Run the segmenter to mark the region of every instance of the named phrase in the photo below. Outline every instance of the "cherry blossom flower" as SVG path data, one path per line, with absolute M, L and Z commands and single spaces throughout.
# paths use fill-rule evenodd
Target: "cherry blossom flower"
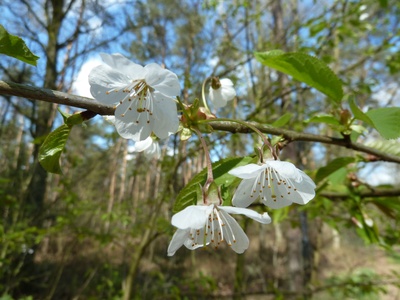
M 211 85 L 209 91 L 209 96 L 211 101 L 216 109 L 219 108 L 224 107 L 227 103 L 227 102 L 231 100 L 236 96 L 236 92 L 233 86 L 233 84 L 231 80 L 226 78 L 219 79 L 213 76 Z
M 161 152 L 159 144 L 159 142 L 150 136 L 143 141 L 139 141 L 135 143 L 133 151 L 136 152 L 144 152 L 145 156 L 149 158 L 154 158 L 159 159 L 161 156 Z
M 251 204 L 259 197 L 265 205 L 275 209 L 284 207 L 294 203 L 301 204 L 305 204 L 315 197 L 315 184 L 309 176 L 302 171 L 296 168 L 292 163 L 275 160 L 268 160 L 261 164 L 250 164 L 233 169 L 228 173 L 243 179 L 237 189 L 232 200 L 232 205 L 240 207 L 247 207 Z
M 192 205 L 179 212 L 172 217 L 172 224 L 178 228 L 173 237 L 168 248 L 168 256 L 173 256 L 178 249 L 183 245 L 188 249 L 192 250 L 210 245 L 217 249 L 224 241 L 237 253 L 242 253 L 249 247 L 249 241 L 247 236 L 234 218 L 229 214 L 242 214 L 264 224 L 270 223 L 271 219 L 267 213 L 261 214 L 249 209 L 227 206 L 219 206 L 215 204 L 209 205 Z
M 115 106 L 115 125 L 118 132 L 122 137 L 136 141 L 142 141 L 149 137 L 152 132 L 158 137 L 162 139 L 177 131 L 179 123 L 176 104 L 173 98 L 179 95 L 180 91 L 180 85 L 177 76 L 172 72 L 163 68 L 157 64 L 153 63 L 143 66 L 133 63 L 120 54 L 110 54 L 101 54 L 104 64 L 93 68 L 89 75 L 89 81 L 91 88 L 91 93 L 95 99 L 104 104 Z

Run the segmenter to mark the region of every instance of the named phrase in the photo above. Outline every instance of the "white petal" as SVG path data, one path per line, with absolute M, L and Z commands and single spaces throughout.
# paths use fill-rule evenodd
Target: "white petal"
M 221 79 L 220 80 L 221 86 L 224 87 L 233 87 L 233 82 L 228 78 L 223 78 Z
M 125 75 L 116 70 L 114 70 L 109 67 L 104 65 L 100 65 L 92 69 L 89 75 L 89 79 L 90 89 L 92 96 L 98 101 L 107 105 L 113 105 L 118 103 L 125 95 L 122 90 L 129 82 L 129 78 Z M 112 89 L 117 89 L 121 91 L 115 92 L 107 93 Z
M 216 109 L 226 106 L 227 102 L 225 98 L 223 97 L 221 89 L 215 90 L 211 87 L 210 88 L 209 93 L 209 97 L 211 101 Z
M 231 170 L 228 173 L 232 175 L 240 178 L 245 179 L 255 178 L 261 174 L 267 167 L 265 164 L 261 165 L 253 164 L 249 164 L 247 165 L 238 167 Z
M 144 152 L 147 157 L 151 159 L 152 158 L 154 158 L 159 159 L 161 156 L 161 152 L 160 147 L 158 142 L 154 141 L 153 142 L 149 148 L 145 149 L 145 151 Z
M 221 92 L 222 97 L 226 100 L 224 101 L 229 101 L 233 99 L 236 95 L 236 92 L 234 88 L 232 87 L 222 87 Z
M 198 229 L 194 229 L 190 230 L 191 237 L 190 234 L 188 238 L 184 243 L 185 247 L 191 250 L 194 250 L 201 247 L 205 247 L 210 244 L 212 236 L 210 234 L 206 235 L 205 234 L 205 230 L 203 226 L 202 228 Z
M 111 54 L 101 53 L 100 55 L 102 59 L 108 66 L 117 71 L 128 76 L 130 80 L 144 79 L 145 74 L 144 67 L 138 64 L 134 63 L 122 55 L 118 53 L 110 55 Z
M 262 192 L 261 199 L 264 204 L 274 209 L 279 208 L 293 204 L 291 203 L 305 204 L 311 200 L 315 195 L 315 190 L 314 192 L 315 185 L 313 181 L 306 174 L 299 170 L 296 171 L 301 175 L 301 181 L 299 182 L 294 178 L 285 177 L 283 176 L 275 170 L 271 170 L 270 175 L 272 181 L 267 181 L 265 187 Z
M 298 194 L 301 198 L 296 199 L 294 202 L 300 204 L 306 204 L 312 199 L 315 197 L 315 184 L 310 177 L 304 173 L 303 177 L 302 178 L 303 180 L 299 183 L 295 183 L 295 186 Z
M 164 69 L 157 64 L 153 63 L 145 66 L 146 76 L 146 83 L 159 92 L 167 96 L 174 97 L 180 95 L 180 86 L 178 78 L 176 74 L 168 70 Z
M 253 179 L 243 179 L 240 183 L 233 197 L 232 202 L 233 205 L 239 207 L 247 207 L 253 203 L 258 197 L 259 195 L 259 191 L 260 190 L 256 189 L 255 193 L 253 189 L 256 183 L 257 178 Z
M 271 223 L 271 219 L 268 214 L 269 213 L 265 213 L 261 214 L 253 210 L 244 208 L 228 206 L 220 206 L 217 208 L 231 214 L 241 214 L 246 216 L 263 224 L 267 224 Z
M 147 149 L 151 146 L 153 142 L 153 138 L 149 136 L 149 137 L 142 141 L 139 141 L 135 143 L 134 147 L 134 151 L 137 152 L 141 152 Z
M 248 248 L 249 244 L 249 240 L 247 236 L 243 230 L 239 225 L 235 219 L 223 210 L 219 212 L 223 215 L 224 219 L 223 221 L 227 223 L 222 227 L 224 235 L 224 238 L 229 246 L 231 246 L 234 251 L 239 254 L 244 252 Z
M 161 139 L 165 139 L 166 138 L 177 131 L 179 127 L 179 121 L 176 104 L 171 98 L 166 97 L 159 93 L 154 93 L 154 109 L 153 113 L 155 121 L 153 128 L 155 135 Z
M 274 160 L 269 160 L 264 163 L 277 171 L 281 176 L 288 178 L 292 178 L 296 180 L 297 181 L 301 181 L 301 175 L 299 172 L 300 170 L 295 167 L 295 165 L 289 162 Z
M 227 78 L 222 78 L 224 79 L 220 79 L 221 87 L 217 89 L 213 89 L 211 86 L 209 90 L 209 95 L 210 99 L 213 103 L 215 108 L 218 109 L 216 108 L 224 107 L 227 103 L 227 102 L 231 100 L 236 96 L 236 92 L 233 86 L 233 84 L 231 80 Z
M 274 193 L 272 195 L 271 190 L 266 188 L 263 193 L 263 197 L 261 197 L 261 201 L 267 206 L 273 209 L 278 209 L 287 206 L 291 205 L 293 202 L 287 197 L 283 197 L 283 193 L 279 192 L 279 191 Z
M 141 113 L 137 112 L 136 106 L 133 104 L 130 111 L 129 108 L 131 104 L 127 101 L 125 101 L 117 107 L 115 113 L 115 125 L 118 132 L 122 137 L 127 139 L 131 139 L 135 141 L 142 141 L 149 137 L 151 133 L 154 123 L 154 119 L 145 112 Z M 148 124 L 148 117 L 150 121 Z
M 177 250 L 181 247 L 188 238 L 189 236 L 189 230 L 186 230 L 178 229 L 173 236 L 170 243 L 167 251 L 168 255 L 169 256 L 173 256 Z
M 204 227 L 207 221 L 208 217 L 210 213 L 213 208 L 213 206 L 192 205 L 187 207 L 183 210 L 177 213 L 173 216 L 171 221 L 172 225 L 180 229 L 189 229 L 187 228 L 198 229 Z

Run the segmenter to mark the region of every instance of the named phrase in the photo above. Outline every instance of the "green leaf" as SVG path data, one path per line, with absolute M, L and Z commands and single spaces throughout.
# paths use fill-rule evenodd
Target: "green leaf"
M 285 125 L 289 122 L 293 115 L 292 113 L 287 112 L 279 118 L 274 122 L 271 125 L 275 127 L 281 127 Z
M 75 125 L 79 125 L 83 123 L 84 121 L 84 119 L 82 115 L 82 111 L 81 113 L 77 113 L 69 116 L 66 120 L 65 123 L 70 127 L 74 126 Z
M 36 66 L 38 61 L 39 57 L 33 54 L 26 45 L 22 39 L 17 36 L 12 35 L 8 33 L 4 27 L 0 24 L 0 53 L 10 56 L 29 64 Z
M 62 116 L 64 122 L 65 124 L 67 120 L 72 114 L 67 113 L 62 111 L 59 106 L 57 109 Z
M 388 154 L 397 155 L 395 156 L 400 156 L 400 142 L 396 140 L 373 140 L 371 141 L 366 143 L 366 146 L 379 150 Z
M 388 0 L 379 0 L 380 6 L 383 8 L 387 8 L 388 4 Z
M 372 244 L 376 243 L 381 245 L 384 246 L 383 242 L 379 234 L 378 228 L 373 220 L 365 217 L 362 211 L 359 211 L 354 214 L 353 219 L 353 223 L 354 221 L 357 226 L 356 231 L 359 236 L 368 244 Z
M 39 161 L 43 168 L 47 171 L 51 173 L 61 174 L 62 173 L 60 165 L 60 158 L 61 154 L 65 147 L 71 128 L 68 125 L 64 124 L 59 127 L 48 135 L 44 142 L 40 148 L 39 153 Z
M 342 82 L 325 63 L 317 58 L 304 53 L 297 52 L 285 53 L 280 50 L 271 50 L 273 51 L 261 52 L 256 52 L 255 56 L 258 61 L 267 66 L 275 69 L 291 76 L 295 79 L 305 83 L 314 88 L 315 88 L 326 95 L 336 103 L 340 103 L 343 97 Z
M 188 128 L 184 127 L 180 124 L 180 129 L 181 127 L 180 134 L 180 139 L 183 141 L 185 141 L 189 139 L 192 135 L 192 131 Z
M 212 164 L 214 180 L 217 185 L 221 186 L 221 191 L 223 195 L 224 192 L 238 178 L 227 173 L 231 170 L 236 167 L 247 164 L 253 161 L 255 159 L 252 157 L 236 157 L 234 158 L 229 158 L 221 160 Z M 187 206 L 196 204 L 198 199 L 197 192 L 198 185 L 201 184 L 202 187 L 206 181 L 207 175 L 207 170 L 205 167 L 201 172 L 194 176 L 190 182 L 182 189 L 178 195 L 173 208 L 173 212 L 175 213 L 180 211 L 187 207 Z
M 355 118 L 364 122 L 369 125 L 373 127 L 375 127 L 374 124 L 370 118 L 363 112 L 361 110 L 357 105 L 353 97 L 352 96 L 349 100 L 349 105 L 352 112 Z
M 366 114 L 372 121 L 376 130 L 386 139 L 395 139 L 400 137 L 400 107 L 388 107 L 384 108 L 379 108 L 370 110 Z
M 356 158 L 354 157 L 340 157 L 335 159 L 330 162 L 325 166 L 320 168 L 317 172 L 315 179 L 316 182 L 319 182 L 341 168 L 346 166 L 351 163 L 355 162 Z
M 325 20 L 322 21 L 317 23 L 311 26 L 310 26 L 309 30 L 310 32 L 310 36 L 313 37 L 322 31 L 328 28 L 329 28 L 329 26 L 326 22 Z
M 318 123 L 324 123 L 337 126 L 341 126 L 340 122 L 337 118 L 332 115 L 326 114 L 319 114 L 321 115 L 316 115 L 305 121 L 307 123 L 313 122 Z

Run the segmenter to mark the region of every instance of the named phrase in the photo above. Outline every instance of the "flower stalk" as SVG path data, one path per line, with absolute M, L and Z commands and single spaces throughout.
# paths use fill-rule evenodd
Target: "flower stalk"
M 206 161 L 207 169 L 207 179 L 202 189 L 204 194 L 207 195 L 210 186 L 214 181 L 212 168 L 212 164 L 207 144 L 199 129 L 195 128 L 192 129 L 196 132 L 198 136 L 204 151 Z M 207 197 L 204 197 L 203 201 L 206 201 Z M 206 204 L 208 203 L 203 203 Z
M 203 82 L 202 87 L 202 101 L 204 106 L 209 113 L 210 111 L 210 110 L 207 104 L 207 102 L 205 96 L 205 88 L 208 81 L 211 80 L 211 77 L 207 77 Z

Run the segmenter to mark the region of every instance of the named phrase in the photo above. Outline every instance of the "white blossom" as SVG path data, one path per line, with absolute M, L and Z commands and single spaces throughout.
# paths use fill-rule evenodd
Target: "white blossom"
M 223 241 L 230 246 L 236 253 L 242 253 L 249 247 L 249 241 L 247 236 L 234 218 L 229 214 L 242 214 L 264 224 L 269 224 L 271 220 L 267 213 L 261 214 L 249 209 L 227 206 L 219 206 L 215 204 L 209 205 L 192 205 L 179 212 L 172 217 L 172 224 L 178 228 L 173 237 L 168 248 L 168 256 L 173 256 L 178 249 L 183 245 L 188 249 L 192 250 L 210 245 L 217 249 Z
M 209 97 L 211 101 L 216 109 L 219 108 L 226 106 L 227 102 L 231 100 L 236 96 L 236 92 L 233 86 L 233 84 L 231 80 L 227 78 L 223 78 L 221 79 L 211 79 L 213 80 L 209 90 Z
M 167 137 L 178 130 L 179 121 L 174 97 L 178 96 L 180 92 L 180 85 L 177 76 L 172 72 L 163 68 L 157 64 L 153 63 L 143 66 L 133 63 L 120 54 L 101 54 L 104 64 L 98 66 L 92 69 L 89 75 L 89 81 L 91 88 L 91 93 L 95 99 L 104 104 L 115 106 L 115 125 L 118 132 L 122 137 L 136 141 L 142 141 L 149 137 L 152 132 L 158 137 L 162 139 Z
M 160 146 L 158 141 L 154 139 L 151 136 L 142 141 L 135 142 L 135 143 L 133 151 L 136 152 L 144 152 L 145 156 L 149 158 L 154 158 L 159 159 L 161 156 L 161 151 Z
M 233 169 L 228 173 L 243 179 L 239 185 L 232 200 L 232 205 L 240 207 L 247 207 L 251 204 L 258 198 L 267 206 L 275 209 L 284 207 L 294 203 L 301 204 L 305 204 L 315 197 L 315 189 L 316 185 L 310 177 L 302 171 L 296 168 L 292 163 L 275 160 L 268 160 L 260 164 L 250 164 Z

